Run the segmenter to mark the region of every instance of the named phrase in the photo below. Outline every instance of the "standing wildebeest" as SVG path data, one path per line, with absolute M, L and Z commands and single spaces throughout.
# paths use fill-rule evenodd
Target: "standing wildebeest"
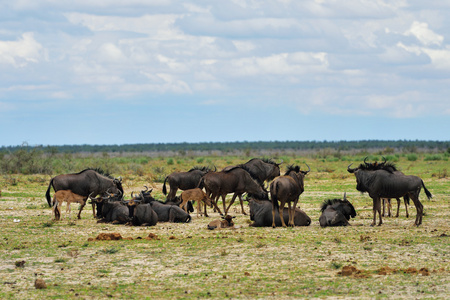
M 344 199 L 330 199 L 323 202 L 321 209 L 322 214 L 319 218 L 319 222 L 321 227 L 332 226 L 345 226 L 350 225 L 348 221 L 356 216 L 356 212 L 352 204 L 348 201 L 346 197 L 346 193 L 344 193 Z
M 304 190 L 304 177 L 311 171 L 310 167 L 306 164 L 310 170 L 306 171 L 301 171 L 299 166 L 288 166 L 288 169 L 284 176 L 280 176 L 274 179 L 270 186 L 270 191 L 272 203 L 272 227 L 276 228 L 275 218 L 276 211 L 277 209 L 283 226 L 286 227 L 283 216 L 283 209 L 286 202 L 288 203 L 289 220 L 288 225 L 291 226 L 295 226 L 294 219 L 295 209 L 300 196 Z M 291 202 L 293 202 L 293 206 L 291 209 Z M 278 203 L 280 201 L 280 206 Z
M 397 170 L 396 165 L 391 162 L 387 162 L 386 158 L 383 157 L 384 161 L 380 163 L 379 164 L 376 160 L 374 163 L 370 163 L 366 162 L 367 158 L 367 156 L 364 160 L 365 167 L 370 170 L 382 169 L 386 169 L 385 170 L 396 174 L 400 174 L 404 175 L 401 171 Z M 383 202 L 383 216 L 387 216 L 385 214 L 385 205 L 387 202 L 388 215 L 390 218 L 391 214 L 391 199 L 389 198 L 382 198 Z M 409 199 L 408 195 L 403 196 L 404 200 L 406 214 L 407 219 L 409 217 L 408 208 L 409 203 Z M 397 210 L 396 217 L 399 217 L 399 213 L 400 203 L 401 202 L 400 198 L 396 198 L 397 202 Z
M 208 217 L 207 213 L 206 208 L 207 205 L 211 205 L 211 200 L 202 189 L 198 188 L 194 188 L 196 189 L 191 189 L 183 191 L 180 196 L 181 202 L 179 205 L 181 207 L 187 212 L 188 212 L 188 206 L 190 201 L 197 201 L 197 216 L 198 218 L 200 213 L 201 215 L 201 204 L 203 201 L 204 205 L 204 213 L 205 217 Z
M 264 159 L 254 158 L 243 164 L 248 172 L 262 185 L 266 180 L 269 181 L 273 180 L 275 177 L 280 176 L 280 169 L 279 167 L 281 163 L 277 163 L 269 159 Z
M 93 197 L 104 194 L 108 191 L 111 193 L 116 194 L 120 192 L 123 196 L 123 188 L 121 183 L 121 179 L 117 179 L 112 177 L 107 174 L 103 175 L 100 169 L 87 169 L 75 174 L 65 174 L 56 176 L 51 179 L 45 195 L 49 206 L 51 206 L 50 190 L 52 186 L 55 191 L 64 190 L 69 190 L 77 195 L 88 197 L 90 194 Z M 97 215 L 100 215 L 99 211 L 97 211 Z
M 249 203 L 250 215 L 250 220 L 255 221 L 248 226 L 256 227 L 268 227 L 272 225 L 272 206 L 271 202 L 266 200 L 262 200 L 250 199 L 248 203 Z M 308 226 L 311 224 L 311 220 L 309 216 L 303 211 L 298 208 L 295 209 L 294 222 L 295 226 Z M 283 216 L 285 223 L 289 222 L 289 216 L 288 209 L 284 207 L 283 212 Z M 275 224 L 280 227 L 282 224 L 278 214 L 275 214 Z
M 174 172 L 167 176 L 164 181 L 162 191 L 165 196 L 167 194 L 166 185 L 166 180 L 171 188 L 167 196 L 167 200 L 171 200 L 175 198 L 178 189 L 185 190 L 192 189 L 197 187 L 200 180 L 204 175 L 212 171 L 207 167 L 195 167 L 187 172 Z
M 78 215 L 77 214 L 78 219 L 81 219 L 81 213 L 86 203 L 88 196 L 82 196 L 74 193 L 69 190 L 60 190 L 54 193 L 53 200 L 53 211 L 55 215 L 55 220 L 60 220 L 61 212 L 60 206 L 61 206 L 63 202 L 67 202 L 66 213 L 69 220 L 71 211 L 70 204 L 73 203 L 79 203 L 80 207 Z
M 219 197 L 222 197 L 224 213 L 226 216 L 229 209 L 234 202 L 236 197 L 238 196 L 240 201 L 242 214 L 246 215 L 243 205 L 242 194 L 245 193 L 253 194 L 260 199 L 267 199 L 267 192 L 263 188 L 249 173 L 244 166 L 235 166 L 219 172 L 211 172 L 204 175 L 199 184 L 199 188 L 205 187 L 206 193 L 207 195 L 211 195 L 212 203 L 218 212 L 223 215 L 217 205 Z M 234 193 L 229 205 L 226 208 L 225 198 L 228 193 Z
M 371 225 L 372 226 L 376 225 L 376 214 L 378 211 L 379 217 L 379 225 L 382 225 L 381 206 L 381 198 L 398 198 L 406 196 L 412 199 L 417 211 L 416 219 L 414 225 L 419 226 L 422 222 L 423 210 L 423 206 L 419 199 L 419 196 L 422 186 L 429 200 L 432 196 L 425 186 L 421 178 L 411 175 L 400 174 L 392 171 L 392 168 L 387 168 L 383 165 L 380 167 L 374 167 L 373 165 L 361 164 L 356 168 L 350 168 L 351 164 L 347 168 L 348 173 L 352 173 L 356 176 L 357 185 L 356 189 L 361 192 L 368 192 L 370 197 L 373 199 L 373 221 Z

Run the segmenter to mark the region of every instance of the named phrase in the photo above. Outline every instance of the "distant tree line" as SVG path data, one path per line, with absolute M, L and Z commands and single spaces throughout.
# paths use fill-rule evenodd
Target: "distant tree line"
M 22 151 L 26 148 L 35 151 L 52 154 L 61 153 L 100 153 L 104 152 L 111 153 L 134 152 L 165 152 L 170 151 L 175 152 L 198 151 L 219 151 L 226 153 L 234 151 L 257 150 L 312 150 L 331 149 L 345 151 L 355 149 L 377 149 L 392 148 L 404 150 L 406 152 L 414 152 L 420 149 L 436 149 L 439 151 L 445 151 L 450 148 L 450 141 L 399 140 L 362 140 L 358 141 L 257 141 L 251 142 L 247 141 L 237 142 L 213 142 L 191 143 L 155 143 L 135 144 L 113 145 L 82 145 L 44 146 L 40 145 L 34 146 L 29 146 L 25 144 L 18 146 L 4 146 L 0 148 L 0 153 L 7 154 L 13 153 L 17 151 Z

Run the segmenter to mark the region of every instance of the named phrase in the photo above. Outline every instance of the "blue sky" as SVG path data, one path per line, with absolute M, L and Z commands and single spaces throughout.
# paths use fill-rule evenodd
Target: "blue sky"
M 0 2 L 0 146 L 19 145 L 25 142 L 32 145 L 162 143 L 182 142 L 249 141 L 398 139 L 417 140 L 450 140 L 450 3 L 444 1 L 366 0 L 329 1 L 323 0 L 210 1 L 80 0 L 76 1 L 34 0 L 19 0 Z

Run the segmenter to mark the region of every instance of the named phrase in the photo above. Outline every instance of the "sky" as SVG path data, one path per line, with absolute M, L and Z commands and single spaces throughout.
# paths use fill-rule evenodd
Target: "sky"
M 83 0 L 71 1 L 49 0 L 0 1 L 0 146 L 41 145 L 111 144 L 252 141 L 431 140 L 450 141 L 450 1 L 369 0 L 264 0 L 200 1 L 170 0 Z

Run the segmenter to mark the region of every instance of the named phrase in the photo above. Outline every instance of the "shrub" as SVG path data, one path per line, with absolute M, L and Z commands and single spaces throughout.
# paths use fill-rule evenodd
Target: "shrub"
M 406 157 L 408 161 L 415 161 L 419 158 L 418 157 L 416 154 L 413 153 L 409 154 L 406 156 Z

